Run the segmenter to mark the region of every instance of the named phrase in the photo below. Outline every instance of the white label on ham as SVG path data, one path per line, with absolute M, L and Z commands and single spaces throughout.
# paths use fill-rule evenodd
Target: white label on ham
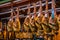
M 38 15 L 39 18 L 40 14 L 40 12 Z
M 12 20 L 11 18 L 10 21 Z
M 45 17 L 48 17 L 47 13 L 46 15 L 45 13 Z
M 29 15 L 26 17 L 29 18 Z
M 32 20 L 34 17 L 35 16 L 32 16 Z

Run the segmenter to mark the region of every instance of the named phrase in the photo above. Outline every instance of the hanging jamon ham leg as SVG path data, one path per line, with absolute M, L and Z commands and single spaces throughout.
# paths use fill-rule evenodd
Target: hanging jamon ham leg
M 33 3 L 34 9 L 34 13 L 33 11 L 34 15 L 33 14 L 30 20 L 31 30 L 32 32 L 36 32 L 37 30 L 37 26 L 36 28 L 35 22 L 37 19 L 36 9 L 36 5 L 37 4 Z
M 51 35 L 51 31 L 52 31 L 51 27 L 49 25 L 49 18 L 48 7 L 48 0 L 46 0 L 46 10 L 44 18 L 45 23 L 43 25 L 45 26 L 46 32 L 45 30 L 46 34 L 45 32 L 46 36 L 45 34 L 46 40 L 50 40 L 50 36 L 48 35 Z
M 30 13 L 30 2 L 28 5 L 28 9 L 27 16 L 24 21 L 23 25 L 26 32 L 29 32 L 29 23 L 31 14 Z
M 24 34 L 24 38 L 32 38 L 31 30 L 29 29 L 31 29 L 30 24 L 30 20 L 31 16 L 30 11 L 30 3 L 29 1 L 28 8 L 27 16 L 24 21 L 23 26 L 25 30 L 26 31 L 22 34 Z
M 8 22 L 7 29 L 9 37 L 8 35 L 9 40 L 10 39 L 13 39 L 14 37 L 13 26 L 13 22 L 14 24 L 13 19 L 13 12 L 14 14 L 13 5 L 13 0 L 11 0 L 11 14 L 10 18 Z
M 21 31 L 22 33 L 21 28 L 21 26 L 19 14 L 19 7 L 17 7 L 16 9 L 16 13 L 15 11 L 14 13 L 16 17 L 13 19 L 15 19 L 13 25 L 13 30 L 15 33 L 16 38 L 21 38 L 23 37 L 20 35 L 22 35 Z M 21 36 L 21 37 L 20 37 L 20 36 Z
M 12 11 L 11 14 L 10 19 L 9 19 L 7 27 L 8 32 L 12 31 L 13 29 L 13 9 L 10 10 Z
M 17 13 L 14 23 L 14 27 L 13 28 L 15 32 L 20 32 L 21 26 L 19 18 L 19 8 L 17 7 L 16 11 L 17 9 Z
M 44 32 L 43 28 L 41 24 L 43 24 L 41 22 L 43 17 L 42 8 L 42 0 L 38 1 L 40 2 L 39 13 L 37 17 L 37 21 L 36 19 L 35 24 L 36 25 L 38 29 L 37 32 L 37 37 L 41 38 L 40 37 L 40 35 L 43 39 Z
M 32 15 L 32 17 L 30 21 L 31 29 L 34 40 L 36 40 L 36 38 L 37 26 L 36 27 L 35 22 L 37 19 L 36 8 L 36 3 L 34 2 L 33 4 L 34 8 L 34 12 L 33 10 L 34 15 Z
M 54 36 L 54 40 L 58 40 L 57 39 L 59 40 L 58 35 L 60 36 L 59 31 L 59 24 L 58 20 L 59 22 L 58 17 L 56 13 L 56 5 L 55 0 L 52 0 L 53 4 L 52 2 L 52 6 L 54 9 L 54 19 L 55 27 L 52 27 L 55 29 L 53 30 L 55 35 Z
M 58 29 L 57 23 L 58 25 L 57 18 L 55 6 L 55 2 L 56 1 L 52 0 L 52 13 L 49 20 L 50 25 L 49 25 L 52 29 L 51 35 L 55 35 L 53 36 L 55 37 L 52 36 L 51 39 L 56 40 L 55 32 L 56 33 Z
M 7 29 L 9 34 L 9 38 L 11 38 L 12 33 L 13 29 L 13 9 L 10 10 L 12 11 L 11 14 L 10 18 L 8 22 Z
M 44 26 L 42 26 L 45 31 L 46 34 L 48 30 L 47 31 L 48 27 L 47 28 L 48 23 L 48 0 L 46 0 L 46 11 L 43 18 L 42 19 L 42 25 Z

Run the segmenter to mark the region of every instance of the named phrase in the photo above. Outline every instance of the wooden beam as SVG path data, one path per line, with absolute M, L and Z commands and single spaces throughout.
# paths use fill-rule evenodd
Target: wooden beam
M 20 5 L 20 6 L 27 3 L 28 5 L 29 0 L 23 0 L 19 1 L 14 1 L 14 2 L 13 6 L 17 6 Z M 11 3 L 10 2 L 0 5 L 0 8 L 4 8 L 8 7 L 8 9 L 11 5 Z M 40 0 L 32 0 L 30 1 L 31 3 L 35 1 L 36 2 Z M 45 0 L 42 1 L 44 2 Z
M 9 7 L 11 6 L 11 2 L 10 2 L 0 5 L 0 8 Z M 27 1 L 29 0 L 23 0 L 21 1 L 15 1 L 14 0 L 13 5 L 16 5 Z

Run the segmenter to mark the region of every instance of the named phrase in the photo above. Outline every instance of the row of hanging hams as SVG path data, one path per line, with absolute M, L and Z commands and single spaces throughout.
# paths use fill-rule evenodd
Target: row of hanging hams
M 36 5 L 34 1 L 33 6 L 34 6 L 34 14 L 32 15 L 30 14 L 30 11 L 31 9 L 30 9 L 30 1 L 28 5 L 28 12 L 27 12 L 27 15 L 23 23 L 23 25 L 21 25 L 20 18 L 19 18 L 19 7 L 16 8 L 17 12 L 16 14 L 13 9 L 11 9 L 11 15 L 7 25 L 5 24 L 5 28 L 4 27 L 3 36 L 4 36 L 4 40 L 6 40 L 7 37 L 7 34 L 9 35 L 8 38 L 11 39 L 11 38 L 33 38 L 33 39 L 36 39 L 36 38 L 41 38 L 45 40 L 60 40 L 59 36 L 60 37 L 60 32 L 59 31 L 60 31 L 60 14 L 59 15 L 56 14 L 56 8 L 55 8 L 55 3 L 54 0 L 52 0 L 52 13 L 51 13 L 51 16 L 49 16 L 49 12 L 48 12 L 48 0 L 46 0 L 46 10 L 45 13 L 42 12 L 42 0 L 39 1 L 40 2 L 39 13 L 38 14 L 36 13 Z M 0 23 L 1 25 L 0 25 L 0 28 L 3 28 L 1 27 L 2 26 L 2 22 Z M 14 14 L 15 14 L 16 17 L 15 18 L 13 18 Z M 2 34 L 0 29 L 0 35 Z M 21 30 L 21 27 L 22 27 L 22 30 Z M 1 38 L 1 35 L 0 38 Z M 13 20 L 14 19 L 14 20 Z

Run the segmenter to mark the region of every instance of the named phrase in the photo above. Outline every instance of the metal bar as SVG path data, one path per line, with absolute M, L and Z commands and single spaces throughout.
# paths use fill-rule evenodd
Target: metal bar
M 7 11 L 9 12 L 0 13 L 0 15 L 7 14 L 7 13 L 11 13 L 11 11 Z M 25 10 L 29 8 L 27 7 L 26 8 L 22 8 L 18 10 L 20 11 L 21 10 Z M 42 3 L 42 6 L 46 5 L 46 3 Z M 35 6 L 38 7 L 41 5 L 39 4 L 37 5 Z M 53 3 L 51 2 L 47 3 L 49 4 Z M 31 8 L 35 7 L 33 6 L 29 7 Z M 22 5 L 21 7 L 23 7 Z
M 21 15 L 18 16 L 21 18 L 25 17 L 27 16 Z M 5 17 L 7 18 L 3 18 L 0 20 L 8 19 L 11 17 Z M 60 8 L 56 8 L 56 11 L 59 12 L 60 10 Z M 48 12 L 51 13 L 52 9 L 49 9 Z M 40 11 L 36 12 L 38 15 L 39 12 Z M 46 10 L 42 11 L 45 13 Z M 31 13 L 29 14 L 33 14 L 35 13 Z M 15 18 L 17 16 L 12 17 Z

